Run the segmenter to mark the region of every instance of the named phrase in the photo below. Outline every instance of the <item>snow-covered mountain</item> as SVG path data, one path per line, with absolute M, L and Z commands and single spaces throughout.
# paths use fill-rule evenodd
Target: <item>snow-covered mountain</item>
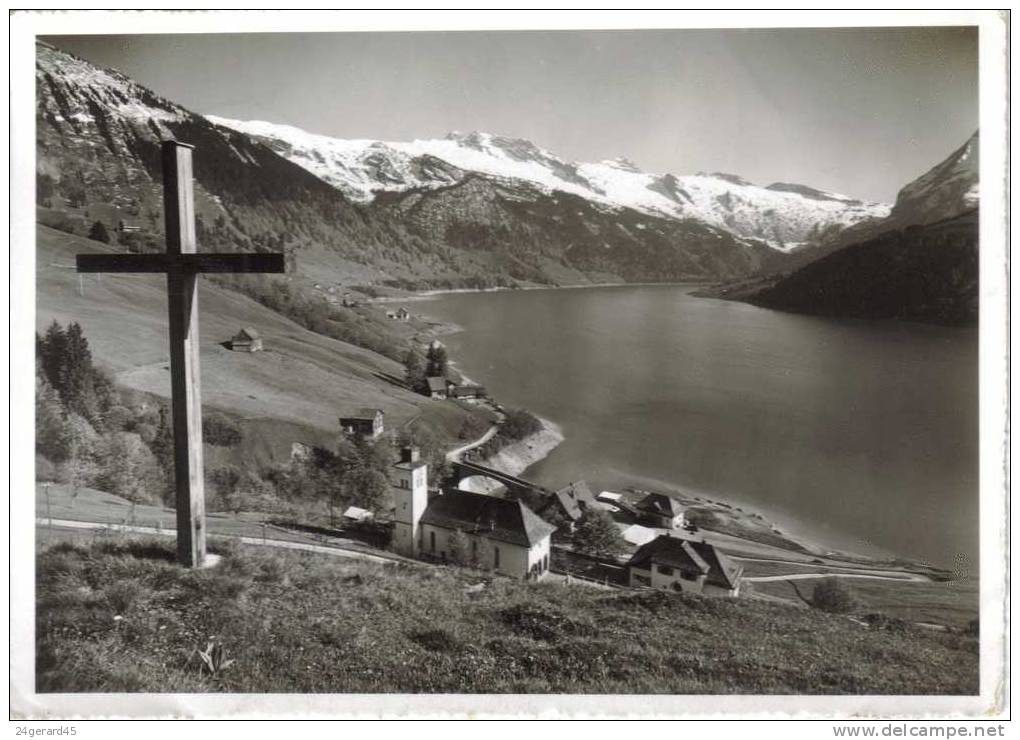
M 593 163 L 568 162 L 526 140 L 485 133 L 452 133 L 441 139 L 422 139 L 406 142 L 337 139 L 309 133 L 295 127 L 258 121 L 239 121 L 207 115 L 212 123 L 248 134 L 334 186 L 351 199 L 370 203 L 379 193 L 446 187 L 471 172 L 495 179 L 524 181 L 549 193 L 560 190 L 606 206 L 631 208 L 653 216 L 684 220 L 693 219 L 743 238 L 759 239 L 783 251 L 820 239 L 848 226 L 888 216 L 889 205 L 866 202 L 797 184 L 775 183 L 762 187 L 730 174 L 706 173 L 682 176 L 646 173 L 624 158 Z
M 903 225 L 923 224 L 946 219 L 979 206 L 979 132 L 975 131 L 968 141 L 944 160 L 900 190 L 889 219 Z
M 174 139 L 195 145 L 195 212 L 199 244 L 209 250 L 286 251 L 290 273 L 319 284 L 380 285 L 413 289 L 732 279 L 771 270 L 790 258 L 762 244 L 694 219 L 680 220 L 597 201 L 526 179 L 492 175 L 460 167 L 473 150 L 452 139 L 447 143 L 453 163 L 423 151 L 366 145 L 347 155 L 339 145 L 328 151 L 300 150 L 306 164 L 296 164 L 298 147 L 217 125 L 121 75 L 39 41 L 36 61 L 37 218 L 46 225 L 84 236 L 97 220 L 113 231 L 120 220 L 138 228 L 115 237 L 123 247 L 143 252 L 163 249 L 160 141 Z M 574 175 L 530 146 L 517 151 L 505 142 L 503 157 L 566 182 Z M 335 173 L 337 187 L 323 178 Z M 330 167 L 314 171 L 317 160 Z

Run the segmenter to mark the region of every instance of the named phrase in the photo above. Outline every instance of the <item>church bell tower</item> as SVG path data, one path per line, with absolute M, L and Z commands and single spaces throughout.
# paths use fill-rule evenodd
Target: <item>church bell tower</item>
M 427 505 L 428 473 L 426 463 L 420 459 L 420 453 L 418 447 L 404 447 L 401 451 L 400 461 L 393 466 L 391 473 L 391 487 L 395 505 L 392 548 L 396 553 L 409 557 L 417 557 L 419 550 L 419 521 Z

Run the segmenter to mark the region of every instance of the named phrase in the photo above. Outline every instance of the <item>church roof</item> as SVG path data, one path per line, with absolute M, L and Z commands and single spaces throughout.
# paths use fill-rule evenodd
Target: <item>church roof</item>
M 556 528 L 543 520 L 521 502 L 457 489 L 446 489 L 443 494 L 433 499 L 429 504 L 421 519 L 421 523 L 465 532 L 526 547 L 536 544 L 553 533 Z

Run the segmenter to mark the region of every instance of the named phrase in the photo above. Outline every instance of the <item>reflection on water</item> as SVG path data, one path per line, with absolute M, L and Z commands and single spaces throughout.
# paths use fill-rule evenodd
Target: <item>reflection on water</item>
M 838 321 L 778 313 L 740 304 L 693 297 L 681 286 L 655 286 L 446 295 L 418 305 L 423 313 L 460 324 L 466 331 L 445 341 L 460 366 L 506 404 L 524 406 L 561 424 L 567 439 L 551 456 L 528 471 L 527 477 L 553 487 L 581 477 L 602 488 L 657 480 L 754 505 L 834 546 L 864 551 L 885 550 L 946 565 L 977 561 L 978 462 L 977 331 L 885 322 Z

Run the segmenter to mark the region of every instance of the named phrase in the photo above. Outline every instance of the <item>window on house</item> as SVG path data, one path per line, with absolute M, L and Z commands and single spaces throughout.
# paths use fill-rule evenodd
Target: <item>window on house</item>
M 695 573 L 689 572 L 683 571 L 685 572 L 681 572 L 681 577 L 685 580 L 689 580 L 691 581 L 696 580 L 697 577 Z
M 436 544 L 435 531 L 430 532 L 430 548 L 433 553 L 436 549 Z
M 649 586 L 652 584 L 649 578 L 644 576 L 638 575 L 635 574 L 633 577 L 634 581 L 640 585 Z
M 478 541 L 476 540 L 472 540 L 471 542 L 472 554 L 473 556 L 477 556 L 478 546 Z
M 493 547 L 494 555 L 494 567 L 498 569 L 500 566 L 500 552 L 498 547 Z
M 657 568 L 658 572 L 663 575 L 669 576 L 673 575 L 673 568 L 668 566 L 660 565 Z

